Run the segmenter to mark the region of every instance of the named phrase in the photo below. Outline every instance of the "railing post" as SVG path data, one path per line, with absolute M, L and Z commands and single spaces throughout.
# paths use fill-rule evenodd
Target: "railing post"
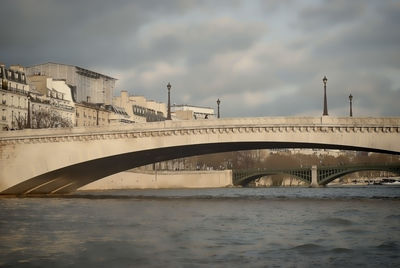
M 309 186 L 314 187 L 319 187 L 318 180 L 317 166 L 315 165 L 314 164 L 311 168 L 311 185 Z

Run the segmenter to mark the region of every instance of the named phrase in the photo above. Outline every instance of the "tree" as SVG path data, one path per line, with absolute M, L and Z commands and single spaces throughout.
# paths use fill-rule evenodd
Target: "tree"
M 26 117 L 24 117 L 20 115 L 16 116 L 14 116 L 14 119 L 16 123 L 17 127 L 17 129 L 21 130 L 25 128 L 26 126 Z
M 34 112 L 32 118 L 32 128 L 50 128 L 65 127 L 69 127 L 73 126 L 71 121 L 67 119 L 62 117 L 60 114 L 55 111 L 45 109 L 41 109 Z

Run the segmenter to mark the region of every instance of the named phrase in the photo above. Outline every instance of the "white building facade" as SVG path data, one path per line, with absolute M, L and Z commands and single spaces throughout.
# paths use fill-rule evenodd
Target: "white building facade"
M 30 113 L 30 120 L 34 119 L 35 112 L 42 108 L 46 107 L 48 111 L 59 117 L 58 119 L 69 124 L 62 124 L 72 126 L 75 121 L 75 103 L 73 102 L 71 88 L 67 85 L 65 80 L 54 80 L 53 78 L 43 75 L 35 75 L 31 76 L 28 76 L 28 82 L 34 89 L 38 94 L 31 93 L 30 96 Z M 30 122 L 31 127 L 33 127 L 32 121 Z
M 215 116 L 214 109 L 209 107 L 204 107 L 188 105 L 172 105 L 171 107 L 172 119 L 175 120 L 189 120 L 206 119 L 210 119 L 215 118 Z
M 130 96 L 127 91 L 121 91 L 120 96 L 113 97 L 113 104 L 124 109 L 129 116 L 132 122 L 148 122 L 161 121 L 165 120 L 166 115 L 167 111 L 166 104 L 146 99 L 145 97 L 141 96 Z
M 8 69 L 2 64 L 0 64 L 0 95 L 1 99 L 0 104 L 0 131 L 3 130 L 22 129 L 26 127 L 28 116 L 28 102 L 29 86 L 27 83 L 25 74 L 21 66 L 12 66 Z

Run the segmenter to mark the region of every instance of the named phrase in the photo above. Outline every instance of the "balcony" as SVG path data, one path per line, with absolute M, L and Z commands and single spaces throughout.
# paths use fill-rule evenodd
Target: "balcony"
M 4 90 L 11 91 L 11 92 L 20 94 L 24 95 L 28 95 L 29 92 L 25 90 L 21 89 L 19 89 L 12 87 L 6 86 L 8 87 L 4 87 L 4 84 L 2 89 Z

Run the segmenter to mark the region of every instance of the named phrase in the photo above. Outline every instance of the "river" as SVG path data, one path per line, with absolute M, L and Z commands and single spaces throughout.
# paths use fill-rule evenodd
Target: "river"
M 0 198 L 0 267 L 217 267 L 400 267 L 400 187 L 374 186 L 359 187 L 291 188 L 244 188 L 157 190 L 131 190 L 78 192 L 72 196 L 52 198 Z

